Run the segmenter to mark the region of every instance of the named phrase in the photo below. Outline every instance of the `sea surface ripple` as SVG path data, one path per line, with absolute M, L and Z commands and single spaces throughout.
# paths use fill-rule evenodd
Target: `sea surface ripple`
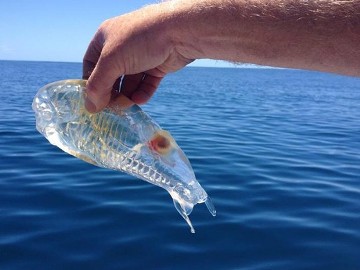
M 81 77 L 81 63 L 29 62 L 0 61 L 0 217 L 0 269 L 243 269 L 252 270 L 275 269 L 360 269 L 360 79 L 307 71 L 279 69 L 244 69 L 188 68 L 167 76 L 151 102 L 143 107 L 162 127 L 170 131 L 189 158 L 199 181 L 212 198 L 218 213 L 214 219 L 203 204 L 195 207 L 191 217 L 197 234 L 191 234 L 187 225 L 174 208 L 170 197 L 166 191 L 125 174 L 96 167 L 70 156 L 50 144 L 36 131 L 34 115 L 31 109 L 32 98 L 40 87 L 52 81 Z

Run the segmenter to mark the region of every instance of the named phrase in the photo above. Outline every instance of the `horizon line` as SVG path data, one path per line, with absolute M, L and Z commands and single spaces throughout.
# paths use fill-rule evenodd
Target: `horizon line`
M 185 67 L 194 68 L 198 68 L 196 67 L 203 68 L 226 68 L 235 69 L 239 68 L 246 69 L 285 69 L 287 68 L 278 67 L 264 66 L 255 64 L 245 63 L 238 63 L 229 62 L 222 60 L 213 60 L 216 61 L 222 61 L 229 64 L 229 66 L 217 66 L 197 65 L 191 65 L 194 63 L 190 63 L 190 64 L 185 66 Z M 82 62 L 78 61 L 73 61 L 53 60 L 43 60 L 13 59 L 0 59 L 0 61 L 19 62 L 34 62 L 55 63 L 61 63 L 78 64 L 82 64 Z

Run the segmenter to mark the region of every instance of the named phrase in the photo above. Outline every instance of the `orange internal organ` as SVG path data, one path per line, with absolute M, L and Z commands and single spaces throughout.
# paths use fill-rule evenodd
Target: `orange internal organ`
M 162 130 L 155 133 L 151 140 L 149 141 L 149 145 L 150 149 L 162 155 L 165 155 L 169 153 L 172 148 L 173 143 L 172 142 L 173 140 L 168 132 Z

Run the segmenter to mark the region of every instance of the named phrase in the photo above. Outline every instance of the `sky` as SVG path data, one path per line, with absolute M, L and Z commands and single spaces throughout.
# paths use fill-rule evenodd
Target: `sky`
M 155 0 L 74 0 L 0 0 L 0 60 L 58 61 L 67 62 L 81 62 L 84 54 L 88 45 L 99 25 L 105 20 L 137 9 L 152 3 L 159 2 Z M 192 65 L 197 66 L 234 67 L 234 64 L 218 61 L 208 60 L 196 60 Z

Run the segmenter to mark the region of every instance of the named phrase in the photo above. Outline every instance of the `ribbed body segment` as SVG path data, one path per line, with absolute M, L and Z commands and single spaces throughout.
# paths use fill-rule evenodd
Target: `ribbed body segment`
M 210 202 L 206 193 L 197 181 L 188 160 L 183 152 L 169 133 L 161 129 L 148 115 L 135 105 L 128 109 L 123 111 L 116 108 L 108 108 L 97 114 L 89 114 L 84 107 L 83 97 L 86 81 L 80 80 L 69 80 L 57 82 L 47 85 L 40 89 L 33 101 L 33 108 L 35 112 L 37 129 L 53 144 L 70 154 L 83 160 L 95 165 L 128 173 L 167 190 L 173 198 L 176 207 L 194 231 L 188 217 L 194 205 L 198 203 L 206 202 L 211 213 L 215 215 L 215 210 Z

